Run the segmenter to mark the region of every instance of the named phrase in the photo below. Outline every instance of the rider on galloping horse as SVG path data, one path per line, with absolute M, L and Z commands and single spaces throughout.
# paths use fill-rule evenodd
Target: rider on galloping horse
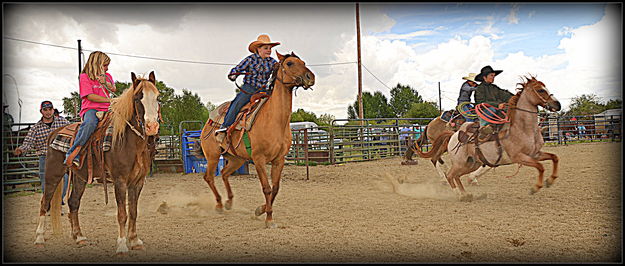
M 271 42 L 268 35 L 262 34 L 257 37 L 257 40 L 249 44 L 248 50 L 253 53 L 245 58 L 236 66 L 232 68 L 228 76 L 230 80 L 234 81 L 238 75 L 245 74 L 244 83 L 241 87 L 235 98 L 231 103 L 224 119 L 224 122 L 216 132 L 218 141 L 222 141 L 225 136 L 226 131 L 235 121 L 237 115 L 241 108 L 250 101 L 253 94 L 267 89 L 267 83 L 270 77 L 273 65 L 279 62 L 271 57 L 272 48 L 280 44 L 279 42 Z
M 514 94 L 506 90 L 500 88 L 493 83 L 496 75 L 500 74 L 504 70 L 495 70 L 489 65 L 482 68 L 479 74 L 475 78 L 475 80 L 481 82 L 477 87 L 475 91 L 475 101 L 476 105 L 483 103 L 491 104 L 493 107 L 488 107 L 487 109 L 491 115 L 496 115 L 500 116 L 500 109 L 503 109 L 503 103 L 507 103 L 508 101 Z M 493 130 L 490 122 L 483 119 L 483 117 L 479 116 L 480 126 L 481 137 L 491 134 Z M 499 109 L 494 108 L 499 106 Z

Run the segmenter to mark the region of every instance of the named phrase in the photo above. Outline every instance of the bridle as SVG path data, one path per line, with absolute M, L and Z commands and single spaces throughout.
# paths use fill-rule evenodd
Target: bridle
M 535 86 L 532 86 L 529 88 L 541 101 L 541 103 L 537 105 L 539 105 L 546 109 L 550 109 L 546 106 L 548 105 L 548 100 L 543 97 L 538 93 L 534 87 Z M 511 109 L 515 109 L 517 110 L 526 112 L 534 114 L 538 114 L 540 112 L 536 111 L 532 111 L 519 108 L 515 106 L 516 107 L 511 107 Z M 523 86 L 523 90 L 529 89 L 526 86 Z M 550 97 L 554 95 L 553 94 L 549 94 Z M 518 84 L 521 85 L 523 84 Z
M 312 88 L 304 86 L 304 81 L 303 77 L 299 76 L 294 76 L 287 74 L 287 73 L 283 64 L 285 63 L 287 58 L 292 57 L 299 58 L 298 56 L 290 54 L 286 54 L 284 59 L 280 62 L 275 64 L 279 66 L 277 66 L 276 71 L 272 72 L 271 83 L 270 89 L 273 89 L 273 85 L 275 84 L 275 80 L 281 81 L 280 82 L 284 85 L 291 85 L 295 86 L 291 90 L 295 90 L 300 87 L 304 88 L 304 90 L 311 89 L 312 91 Z M 290 78 L 294 82 L 284 82 L 284 78 L 283 78 L 285 75 Z M 282 78 L 278 78 L 277 72 L 282 69 Z

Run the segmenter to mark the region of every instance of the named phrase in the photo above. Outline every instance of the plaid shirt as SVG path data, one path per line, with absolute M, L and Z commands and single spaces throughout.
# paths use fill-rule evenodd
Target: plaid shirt
M 58 118 L 55 116 L 53 122 L 50 128 L 42 121 L 44 120 L 39 120 L 29 131 L 22 144 L 19 148 L 25 151 L 33 149 L 36 151 L 36 156 L 45 156 L 47 151 L 48 145 L 46 145 L 46 140 L 49 134 L 56 129 L 63 126 L 70 124 L 68 120 L 64 118 L 59 116 Z
M 244 59 L 236 66 L 230 71 L 229 75 L 237 73 L 246 73 L 244 80 L 244 84 L 248 84 L 256 88 L 257 90 L 261 88 L 266 85 L 271 74 L 273 64 L 278 63 L 274 58 L 270 57 L 263 59 L 257 54 L 252 54 Z

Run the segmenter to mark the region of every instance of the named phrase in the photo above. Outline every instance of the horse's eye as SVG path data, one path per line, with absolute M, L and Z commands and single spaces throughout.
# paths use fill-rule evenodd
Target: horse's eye
M 538 89 L 537 92 L 540 93 L 545 93 L 545 90 L 543 89 Z
M 291 66 L 294 64 L 291 62 L 287 62 L 286 64 L 287 66 Z

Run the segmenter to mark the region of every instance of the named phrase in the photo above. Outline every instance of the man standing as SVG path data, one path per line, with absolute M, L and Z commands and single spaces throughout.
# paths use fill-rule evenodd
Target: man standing
M 52 102 L 48 101 L 43 101 L 40 106 L 40 113 L 42 114 L 42 118 L 32 127 L 30 129 L 21 146 L 15 149 L 14 155 L 18 156 L 28 150 L 34 149 L 38 157 L 39 155 L 39 174 L 41 185 L 41 189 L 43 194 L 45 181 L 45 163 L 48 146 L 46 140 L 49 134 L 56 129 L 64 126 L 70 124 L 68 120 L 59 116 L 54 116 L 54 108 Z M 68 183 L 68 175 L 65 173 L 63 184 L 63 194 L 62 198 L 64 198 Z

